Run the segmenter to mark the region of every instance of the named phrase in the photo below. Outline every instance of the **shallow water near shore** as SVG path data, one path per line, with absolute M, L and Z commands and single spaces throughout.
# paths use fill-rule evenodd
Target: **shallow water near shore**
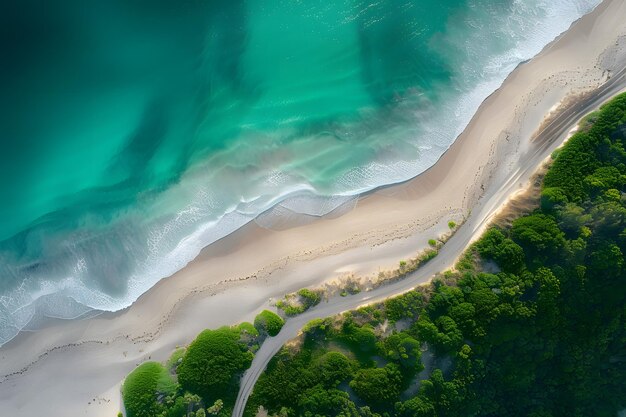
M 65 2 L 58 7 L 30 0 L 16 3 L 3 17 L 10 36 L 2 41 L 9 58 L 1 72 L 2 92 L 0 120 L 3 129 L 0 174 L 0 344 L 43 317 L 73 318 L 82 316 L 92 309 L 116 310 L 127 306 L 160 279 L 173 274 L 197 255 L 201 248 L 228 234 L 275 205 L 291 212 L 319 216 L 348 203 L 360 192 L 413 177 L 433 164 L 463 129 L 480 104 L 520 62 L 530 57 L 600 1 L 426 1 L 419 4 L 404 1 L 274 2 L 217 1 L 213 2 Z

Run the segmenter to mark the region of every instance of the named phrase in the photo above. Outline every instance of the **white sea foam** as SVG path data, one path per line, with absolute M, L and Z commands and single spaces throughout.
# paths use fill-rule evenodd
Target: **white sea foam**
M 319 217 L 334 210 L 346 210 L 353 206 L 356 195 L 383 185 L 404 181 L 419 174 L 434 164 L 466 126 L 483 100 L 500 86 L 505 77 L 521 62 L 532 57 L 577 19 L 597 5 L 600 0 L 569 0 L 528 2 L 516 0 L 511 7 L 515 10 L 501 26 L 501 36 L 513 39 L 513 45 L 480 64 L 470 60 L 463 61 L 456 90 L 444 92 L 436 110 L 423 114 L 416 109 L 409 110 L 420 125 L 413 138 L 404 139 L 415 153 L 415 158 L 407 158 L 404 152 L 382 147 L 378 150 L 378 159 L 340 174 L 332 184 L 321 184 L 288 167 L 277 169 L 272 158 L 254 172 L 239 173 L 237 169 L 219 171 L 220 177 L 207 177 L 200 168 L 189 175 L 166 196 L 171 201 L 190 201 L 189 205 L 162 219 L 153 219 L 145 236 L 124 237 L 124 224 L 111 237 L 126 250 L 142 252 L 137 257 L 145 260 L 131 272 L 124 295 L 112 296 L 96 286 L 87 284 L 92 261 L 76 252 L 71 275 L 60 279 L 39 282 L 36 289 L 25 279 L 21 286 L 0 298 L 0 345 L 11 339 L 22 329 L 36 329 L 43 320 L 50 317 L 68 319 L 84 317 L 95 310 L 115 311 L 127 307 L 160 280 L 177 272 L 198 255 L 202 248 L 228 235 L 253 220 L 268 228 L 277 224 L 277 216 L 301 214 Z M 491 31 L 475 31 L 468 37 L 466 32 L 455 34 L 451 27 L 447 48 L 467 51 L 468 56 L 485 56 L 484 49 L 494 35 Z M 227 190 L 241 196 L 227 208 L 220 206 Z M 206 183 L 212 181 L 230 181 L 219 190 Z M 395 135 L 391 126 L 378 135 Z M 249 179 L 249 187 L 242 190 L 243 177 Z M 145 238 L 145 250 L 135 241 Z

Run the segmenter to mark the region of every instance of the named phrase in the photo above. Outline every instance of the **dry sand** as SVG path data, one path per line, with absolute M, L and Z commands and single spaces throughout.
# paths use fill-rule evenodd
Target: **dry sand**
M 197 259 L 174 276 L 162 281 L 125 311 L 84 320 L 53 322 L 38 332 L 23 333 L 0 349 L 0 416 L 115 416 L 120 407 L 119 387 L 123 377 L 138 364 L 148 359 L 164 360 L 176 346 L 188 343 L 202 329 L 249 320 L 271 300 L 302 287 L 314 285 L 351 273 L 366 275 L 390 268 L 427 246 L 427 240 L 447 232 L 447 221 L 461 221 L 481 197 L 491 213 L 497 210 L 503 196 L 523 187 L 534 169 L 564 138 L 555 136 L 549 144 L 539 144 L 531 140 L 539 128 L 549 127 L 552 115 L 557 114 L 583 94 L 592 92 L 623 68 L 626 61 L 626 3 L 622 0 L 605 0 L 594 12 L 584 17 L 534 59 L 515 70 L 500 88 L 484 102 L 465 131 L 434 167 L 411 181 L 362 196 L 355 205 L 321 219 L 291 218 L 276 231 L 251 224 L 205 249 Z

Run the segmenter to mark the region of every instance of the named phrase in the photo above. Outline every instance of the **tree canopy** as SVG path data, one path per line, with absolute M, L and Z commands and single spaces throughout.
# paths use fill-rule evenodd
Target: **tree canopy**
M 139 366 L 128 375 L 122 387 L 122 393 L 125 400 L 125 406 L 128 417 L 152 417 L 159 414 L 163 410 L 163 406 L 157 401 L 159 395 L 165 396 L 174 393 L 177 389 L 176 384 L 164 366 L 159 363 L 150 361 L 144 363 Z
M 195 340 L 190 344 L 177 371 L 180 384 L 185 389 L 198 394 L 206 400 L 211 402 L 221 398 L 225 395 L 230 394 L 230 390 L 238 383 L 237 378 L 251 363 L 253 355 L 241 341 L 239 331 L 225 327 L 215 330 L 206 330 L 199 334 Z
M 284 324 L 284 320 L 279 316 L 275 313 L 268 310 L 264 310 L 257 315 L 254 321 L 254 326 L 260 331 L 266 332 L 270 336 L 275 336 L 279 333 L 282 328 Z
M 626 93 L 607 104 L 557 154 L 545 177 L 538 209 L 513 221 L 511 228 L 489 229 L 465 254 L 454 273 L 448 273 L 427 287 L 333 318 L 321 319 L 310 325 L 297 349 L 285 348 L 275 357 L 257 383 L 245 413 L 252 417 L 261 404 L 271 413 L 292 416 L 386 416 L 413 417 L 518 416 L 551 417 L 614 416 L 626 406 L 626 250 Z M 330 378 L 315 367 L 331 354 L 336 354 L 336 367 Z

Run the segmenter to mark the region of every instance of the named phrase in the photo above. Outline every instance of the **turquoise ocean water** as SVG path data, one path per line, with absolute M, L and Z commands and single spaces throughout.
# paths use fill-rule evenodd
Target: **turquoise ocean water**
M 34 328 L 43 317 L 77 318 L 93 309 L 114 310 L 126 307 L 158 281 L 183 267 L 205 246 L 235 230 L 275 205 L 287 212 L 321 215 L 347 202 L 358 192 L 411 178 L 432 165 L 461 132 L 483 99 L 495 90 L 518 63 L 530 58 L 600 0 L 256 0 L 150 0 L 65 1 L 7 0 L 0 7 L 0 148 L 0 345 L 24 328 Z

